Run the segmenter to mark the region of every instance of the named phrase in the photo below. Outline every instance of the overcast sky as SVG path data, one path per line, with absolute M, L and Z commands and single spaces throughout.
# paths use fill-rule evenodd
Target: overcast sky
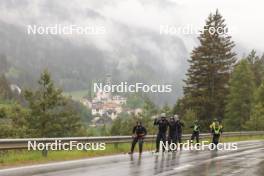
M 197 43 L 195 37 L 183 34 L 167 36 L 160 36 L 160 26 L 163 25 L 182 27 L 189 25 L 199 28 L 203 27 L 210 12 L 214 12 L 218 8 L 220 12 L 225 18 L 231 34 L 238 47 L 239 54 L 243 54 L 254 48 L 262 53 L 264 46 L 264 23 L 264 13 L 263 9 L 264 5 L 264 1 L 258 0 L 62 0 L 1 0 L 0 5 L 0 20 L 6 23 L 21 27 L 26 33 L 27 29 L 26 26 L 30 24 L 45 25 L 57 24 L 86 26 L 90 25 L 105 26 L 106 32 L 104 35 L 98 35 L 94 36 L 88 35 L 84 36 L 76 35 L 61 36 L 70 40 L 77 45 L 92 44 L 101 50 L 112 54 L 114 59 L 122 56 L 124 60 L 128 60 L 132 63 L 138 61 L 138 56 L 135 56 L 132 51 L 120 54 L 121 50 L 129 50 L 135 46 L 145 50 L 164 60 L 164 65 L 170 70 L 174 71 L 176 67 L 181 67 L 178 61 L 177 57 L 182 57 L 181 51 L 181 47 L 172 46 L 176 38 L 181 40 L 184 44 L 184 47 L 189 54 L 193 48 Z M 159 41 L 163 39 L 163 44 Z
M 135 27 L 145 29 L 149 29 L 158 32 L 160 25 L 169 25 L 184 26 L 189 24 L 200 27 L 204 26 L 204 22 L 210 12 L 214 12 L 217 7 L 224 17 L 230 29 L 232 29 L 232 35 L 235 41 L 239 42 L 247 48 L 255 48 L 262 51 L 264 47 L 264 23 L 264 13 L 263 9 L 264 5 L 264 1 L 258 0 L 66 0 L 62 1 L 56 0 L 32 0 L 28 1 L 20 0 L 7 0 L 1 2 L 0 19 L 12 24 L 28 25 L 28 23 L 49 24 L 59 23 L 66 24 L 75 24 L 82 25 L 94 23 L 105 25 L 109 36 L 99 37 L 95 37 L 99 46 L 109 50 L 111 48 L 106 41 L 112 39 L 112 35 L 119 35 L 122 39 L 122 33 L 118 33 L 118 27 L 113 25 L 113 20 L 130 27 Z

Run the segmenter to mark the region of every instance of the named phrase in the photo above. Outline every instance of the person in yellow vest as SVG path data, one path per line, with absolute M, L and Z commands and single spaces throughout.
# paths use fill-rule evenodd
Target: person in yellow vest
M 193 142 L 194 138 L 196 138 L 196 143 L 199 143 L 199 138 L 200 126 L 198 120 L 195 120 L 194 125 L 191 126 L 191 127 L 193 130 L 191 138 L 191 142 Z
M 220 136 L 223 132 L 223 127 L 218 121 L 214 123 L 211 128 L 211 132 L 213 137 L 212 142 L 213 144 L 218 145 L 220 137 Z
M 221 128 L 222 126 L 218 119 L 216 118 L 215 118 L 212 123 L 213 124 L 210 124 L 209 128 L 210 126 L 210 130 L 212 130 L 215 126 L 216 123 L 220 123 L 219 124 Z
M 212 123 L 213 124 L 209 124 L 211 125 L 209 126 L 211 130 L 212 130 L 212 129 L 215 125 L 216 121 L 217 122 L 219 121 L 215 118 Z

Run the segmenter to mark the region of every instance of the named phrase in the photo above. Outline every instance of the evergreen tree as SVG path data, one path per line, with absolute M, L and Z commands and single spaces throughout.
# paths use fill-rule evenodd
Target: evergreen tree
M 183 98 L 177 100 L 176 104 L 174 105 L 172 109 L 172 113 L 173 115 L 177 114 L 180 118 L 183 118 L 185 115 L 186 111 L 188 111 L 188 109 L 189 108 L 185 107 L 187 103 L 186 102 L 187 97 L 183 97 Z
M 153 124 L 154 120 L 153 117 L 156 117 L 159 112 L 158 106 L 157 108 L 156 106 L 149 98 L 145 98 L 145 102 L 144 104 L 143 111 L 140 115 L 140 116 L 142 123 L 148 131 L 148 134 L 154 134 L 156 133 L 156 129 Z
M 183 121 L 185 125 L 184 131 L 187 133 L 191 133 L 192 132 L 192 128 L 190 128 L 193 124 L 197 117 L 196 118 L 196 114 L 193 110 L 190 109 L 186 110 L 186 111 L 183 117 Z
M 39 82 L 39 88 L 35 91 L 25 91 L 25 97 L 29 104 L 29 107 L 31 111 L 31 115 L 29 121 L 29 126 L 31 133 L 34 137 L 50 137 L 71 136 L 80 135 L 81 126 L 79 117 L 77 113 L 73 107 L 69 105 L 67 99 L 62 96 L 62 91 L 54 86 L 53 82 L 50 75 L 46 69 L 41 75 Z
M 253 100 L 255 87 L 254 76 L 250 68 L 248 61 L 244 59 L 236 66 L 234 71 L 230 80 L 230 92 L 227 98 L 227 101 L 225 117 L 224 123 L 225 121 L 225 127 L 230 130 L 242 130 L 243 128 L 244 123 L 249 119 Z
M 252 113 L 249 120 L 246 122 L 245 127 L 248 130 L 263 131 L 264 129 L 264 105 L 263 105 L 259 103 L 260 104 L 256 104 L 254 107 L 253 106 Z
M 141 108 L 143 108 L 144 104 L 144 100 L 141 95 L 137 93 L 132 93 L 134 94 L 129 93 L 127 96 L 127 101 L 125 106 L 132 109 Z
M 121 134 L 124 135 L 131 135 L 132 133 L 132 128 L 136 125 L 136 121 L 140 119 L 135 118 L 137 117 L 133 115 L 131 116 L 127 114 L 124 114 L 123 116 L 123 120 L 121 126 L 122 126 L 121 130 Z
M 166 114 L 167 117 L 171 117 L 172 115 L 172 110 L 168 104 L 166 102 L 165 104 L 161 110 L 161 112 Z
M 248 60 L 251 66 L 252 71 L 254 74 L 254 78 L 256 86 L 259 87 L 264 80 L 264 57 L 260 58 L 260 57 L 256 55 L 256 51 L 254 50 L 252 50 L 249 55 L 248 55 L 246 59 Z
M 181 103 L 180 99 L 179 98 L 175 104 L 172 109 L 172 114 L 174 114 L 172 115 L 177 114 L 181 112 L 181 106 L 182 108 Z
M 245 127 L 249 130 L 264 130 L 264 83 L 262 83 L 262 84 L 258 89 L 255 95 L 254 104 L 250 118 L 246 123 Z
M 7 103 L 3 104 L 0 104 L 0 138 L 16 138 L 27 137 L 28 135 L 27 125 L 27 121 L 29 114 L 29 110 L 25 108 L 24 108 L 19 105 L 15 103 Z
M 100 136 L 107 136 L 108 134 L 107 128 L 105 124 L 100 128 Z
M 188 77 L 185 81 L 186 85 L 184 88 L 184 94 L 187 101 L 185 106 L 188 110 L 190 108 L 195 111 L 199 120 L 201 120 L 202 124 L 208 126 L 211 120 L 216 117 L 222 117 L 224 112 L 225 100 L 228 90 L 228 83 L 231 71 L 236 60 L 235 58 L 235 54 L 232 50 L 234 46 L 234 42 L 232 41 L 230 36 L 226 32 L 227 28 L 224 22 L 226 22 L 217 10 L 215 14 L 210 14 L 207 20 L 203 31 L 198 38 L 200 42 L 200 46 L 196 47 L 192 52 L 190 61 L 189 59 L 190 66 L 186 75 Z
M 110 130 L 110 134 L 113 135 L 121 135 L 122 120 L 120 117 L 117 117 L 113 122 Z
M 254 102 L 255 104 L 260 103 L 264 105 L 264 81 L 262 84 L 258 89 L 255 95 L 254 101 L 255 100 Z

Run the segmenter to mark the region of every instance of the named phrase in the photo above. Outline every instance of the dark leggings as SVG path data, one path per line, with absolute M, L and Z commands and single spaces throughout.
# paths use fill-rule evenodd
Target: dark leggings
M 143 149 L 143 138 L 141 137 L 135 137 L 132 142 L 131 149 L 131 153 L 135 152 L 134 151 L 135 146 L 138 141 L 139 147 L 139 153 L 142 153 Z
M 196 143 L 199 143 L 199 132 L 195 132 L 195 130 L 192 134 L 191 139 L 193 142 L 194 138 L 196 138 Z
M 160 148 L 160 141 L 162 141 L 165 146 L 166 142 L 165 144 L 166 140 L 166 133 L 158 133 L 156 140 L 156 152 L 158 152 Z M 163 146 L 163 151 L 165 151 L 165 149 Z
M 177 145 L 177 138 L 176 134 L 169 134 L 168 137 L 168 143 L 169 145 L 172 144 L 172 143 Z
M 168 144 L 175 143 L 176 145 L 177 141 L 177 138 L 176 134 L 169 134 L 168 137 Z
M 213 134 L 213 138 L 212 143 L 216 145 L 219 143 L 220 134 Z

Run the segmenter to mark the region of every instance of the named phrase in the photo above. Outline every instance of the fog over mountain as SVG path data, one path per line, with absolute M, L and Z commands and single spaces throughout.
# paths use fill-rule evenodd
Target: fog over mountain
M 113 82 L 126 81 L 132 83 L 136 82 L 173 84 L 173 94 L 151 95 L 157 103 L 174 103 L 182 93 L 182 80 L 188 65 L 187 60 L 193 47 L 198 45 L 197 34 L 184 34 L 170 35 L 160 34 L 160 25 L 166 25 L 180 27 L 191 25 L 198 28 L 202 27 L 210 12 L 214 12 L 217 7 L 226 20 L 228 26 L 232 29 L 230 33 L 237 45 L 236 50 L 240 56 L 254 48 L 259 52 L 263 51 L 264 44 L 258 35 L 263 29 L 263 22 L 264 15 L 257 15 L 257 12 L 262 14 L 261 3 L 256 0 L 238 1 L 217 0 L 212 2 L 205 0 L 197 2 L 193 0 L 120 0 L 66 0 L 62 1 L 54 0 L 0 0 L 0 53 L 6 55 L 10 67 L 7 76 L 13 82 L 25 87 L 34 87 L 34 82 L 44 68 L 49 68 L 57 84 L 67 91 L 87 89 L 93 81 L 103 80 L 108 73 L 112 75 Z M 106 29 L 104 34 L 96 35 L 28 35 L 27 30 L 27 25 L 35 25 L 50 26 L 56 24 L 86 26 L 102 26 Z M 252 16 L 241 21 L 240 15 L 246 12 Z

